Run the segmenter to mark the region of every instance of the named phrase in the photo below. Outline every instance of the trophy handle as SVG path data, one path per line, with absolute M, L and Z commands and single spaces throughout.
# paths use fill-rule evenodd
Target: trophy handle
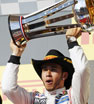
M 29 32 L 29 34 L 27 34 L 29 37 L 29 39 L 32 39 L 44 37 L 58 35 L 65 34 L 66 33 L 66 29 L 74 28 L 78 27 L 82 27 L 81 26 L 80 24 L 69 24 L 67 25 L 63 25 L 49 26 L 45 28 L 47 29 L 36 30 L 38 31 Z
M 47 8 L 36 12 L 28 15 L 23 16 L 24 20 L 23 18 L 23 24 L 31 22 L 37 20 L 41 18 L 46 18 L 53 15 L 54 14 L 68 7 L 77 3 L 77 1 L 71 0 L 70 2 L 66 2 L 69 0 L 63 0 Z
M 55 18 L 47 20 L 44 19 L 43 21 L 35 23 L 32 24 L 32 23 L 23 24 L 23 26 L 25 33 L 29 32 L 31 30 L 42 26 L 49 27 L 49 25 L 60 21 L 74 17 L 74 14 L 72 13 L 67 15 L 66 15 Z
M 59 35 L 63 34 L 62 35 L 66 33 L 66 29 L 75 28 L 80 27 L 83 29 L 80 31 L 85 32 L 89 32 L 87 33 L 91 34 L 88 30 L 84 29 L 81 24 L 67 24 L 69 25 L 64 25 L 50 26 L 46 27 L 46 29 L 42 29 L 37 31 L 34 31 L 29 33 L 29 37 L 30 39 L 34 39 L 38 38 L 52 36 Z M 31 34 L 31 35 L 30 36 L 30 34 Z

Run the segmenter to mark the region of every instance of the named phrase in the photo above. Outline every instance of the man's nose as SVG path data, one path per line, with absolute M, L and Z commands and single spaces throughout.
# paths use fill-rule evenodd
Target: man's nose
M 47 71 L 46 77 L 51 77 L 52 75 L 51 74 L 51 70 L 49 68 Z

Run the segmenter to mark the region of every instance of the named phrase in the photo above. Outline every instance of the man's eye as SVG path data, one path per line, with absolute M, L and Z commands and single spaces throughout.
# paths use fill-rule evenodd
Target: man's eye
M 43 71 L 47 71 L 47 68 L 42 68 Z
M 51 68 L 51 71 L 56 72 L 56 68 Z

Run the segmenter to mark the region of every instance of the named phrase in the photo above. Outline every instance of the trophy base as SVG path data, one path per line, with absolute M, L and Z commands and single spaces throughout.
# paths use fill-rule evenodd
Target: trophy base
M 13 40 L 15 44 L 19 46 L 24 44 L 28 41 L 26 37 L 25 36 L 24 31 L 22 25 L 22 18 L 24 17 L 20 16 L 14 16 L 10 15 L 8 18 L 8 21 L 10 33 Z

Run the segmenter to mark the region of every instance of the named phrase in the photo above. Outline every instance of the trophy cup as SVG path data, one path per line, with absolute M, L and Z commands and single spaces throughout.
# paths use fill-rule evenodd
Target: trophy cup
M 78 27 L 81 27 L 83 31 L 92 32 L 90 31 L 94 30 L 94 1 L 92 0 L 62 0 L 46 8 L 41 10 L 28 15 L 22 16 L 10 15 L 8 19 L 9 24 L 9 28 L 11 35 L 12 38 L 15 44 L 19 43 L 19 45 L 23 45 L 24 44 L 30 40 L 36 38 L 51 36 L 62 34 L 64 34 L 66 29 Z M 72 6 L 72 13 L 65 15 L 49 19 L 49 17 L 50 17 L 58 12 L 59 12 L 70 6 Z M 78 24 L 74 24 L 58 25 L 49 25 L 66 19 L 72 18 L 73 16 Z

